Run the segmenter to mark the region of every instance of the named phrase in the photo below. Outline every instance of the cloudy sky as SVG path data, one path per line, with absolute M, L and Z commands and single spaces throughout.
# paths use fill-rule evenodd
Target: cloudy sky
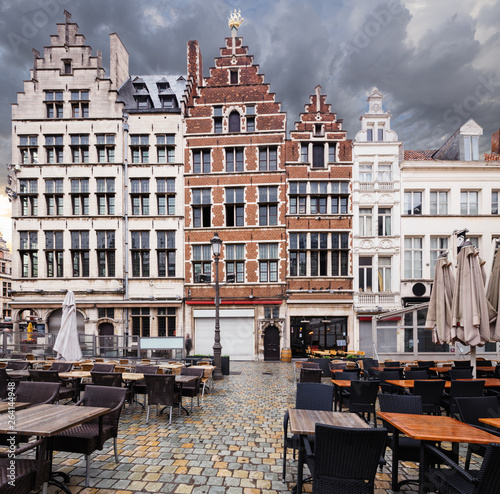
M 482 151 L 489 151 L 491 134 L 500 128 L 500 71 L 498 60 L 500 49 L 500 1 L 490 0 L 140 0 L 0 0 L 0 218 L 0 230 L 6 238 L 10 239 L 9 204 L 3 193 L 7 179 L 6 164 L 11 162 L 11 107 L 32 66 L 32 47 L 43 53 L 43 47 L 50 44 L 49 35 L 56 32 L 55 23 L 64 21 L 63 11 L 68 9 L 93 51 L 102 50 L 105 68 L 109 68 L 109 33 L 117 32 L 130 53 L 131 74 L 184 74 L 186 70 L 186 42 L 196 38 L 200 43 L 206 75 L 229 31 L 226 21 L 231 10 L 239 9 L 245 20 L 239 31 L 265 78 L 288 114 L 289 129 L 319 83 L 352 139 L 359 128 L 359 116 L 367 110 L 366 96 L 376 86 L 385 96 L 385 106 L 393 115 L 392 125 L 407 149 L 434 149 L 469 118 L 474 118 L 484 129 Z

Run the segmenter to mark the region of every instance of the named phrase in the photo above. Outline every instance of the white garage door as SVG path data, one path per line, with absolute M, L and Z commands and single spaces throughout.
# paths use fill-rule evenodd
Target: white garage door
M 244 309 L 240 310 L 220 310 L 220 334 L 222 350 L 222 355 L 228 355 L 234 360 L 253 360 L 254 354 L 254 309 Z M 194 345 L 196 354 L 205 354 L 212 355 L 213 351 L 215 324 L 215 310 L 194 310 L 195 326 Z

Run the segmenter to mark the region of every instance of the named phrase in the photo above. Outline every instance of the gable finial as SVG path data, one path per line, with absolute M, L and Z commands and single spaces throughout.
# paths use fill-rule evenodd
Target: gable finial
M 230 17 L 228 19 L 228 24 L 232 32 L 233 28 L 237 30 L 243 22 L 244 20 L 242 16 L 241 15 L 241 10 L 237 10 L 235 9 L 234 11 L 230 13 Z

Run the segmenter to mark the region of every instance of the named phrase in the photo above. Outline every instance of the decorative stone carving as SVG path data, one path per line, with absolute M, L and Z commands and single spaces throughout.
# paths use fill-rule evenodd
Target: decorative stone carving
M 262 339 L 264 338 L 265 333 L 266 329 L 270 326 L 274 326 L 278 328 L 280 336 L 280 339 L 283 335 L 284 325 L 285 320 L 283 319 L 265 319 L 259 321 L 260 328 L 259 329 L 259 334 Z
M 394 202 L 394 197 L 388 194 L 382 194 L 379 199 L 379 203 L 382 204 L 393 204 Z
M 374 247 L 374 243 L 370 240 L 363 240 L 362 242 L 361 240 L 360 247 L 362 249 L 366 249 L 366 250 L 375 248 Z
M 393 244 L 392 241 L 388 239 L 383 239 L 379 244 L 379 248 L 382 249 L 391 249 L 393 248 Z
M 363 204 L 374 204 L 375 201 L 374 200 L 373 196 L 369 194 L 364 194 L 360 197 L 360 201 L 359 202 Z

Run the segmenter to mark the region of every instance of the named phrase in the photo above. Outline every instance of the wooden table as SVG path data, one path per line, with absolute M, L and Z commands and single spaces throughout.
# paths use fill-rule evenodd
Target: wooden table
M 325 411 L 308 410 L 298 409 L 288 409 L 289 421 L 291 433 L 300 435 L 300 442 L 298 458 L 298 476 L 296 490 L 296 494 L 302 493 L 304 455 L 303 436 L 315 434 L 315 424 L 318 423 L 343 427 L 360 428 L 371 428 L 368 424 L 357 415 L 353 413 L 345 413 Z
M 492 426 L 500 428 L 500 417 L 489 417 L 485 418 L 479 418 L 478 420 Z
M 7 401 L 4 401 L 0 402 L 0 413 L 3 413 L 13 409 L 13 407 L 16 411 L 19 410 L 30 407 L 32 403 L 22 402 L 17 402 L 11 403 Z
M 334 397 L 334 405 L 335 411 L 339 410 L 341 413 L 342 409 L 342 403 L 341 396 L 342 390 L 350 388 L 351 384 L 351 380 L 342 380 L 332 379 L 331 381 L 335 388 Z
M 494 378 L 480 378 L 478 379 L 458 379 L 458 381 L 473 381 L 477 380 L 480 381 L 484 381 L 484 387 L 500 387 L 500 379 Z M 406 388 L 410 388 L 410 389 L 414 387 L 414 380 L 387 380 L 386 382 L 394 385 L 398 387 Z M 451 381 L 445 381 L 445 389 L 449 389 L 451 386 Z M 432 381 L 426 379 L 424 381 Z
M 421 441 L 421 451 L 419 469 L 419 492 L 423 494 L 424 454 L 424 441 L 437 442 L 467 443 L 482 444 L 488 444 L 492 442 L 498 442 L 498 437 L 447 416 L 421 415 L 406 414 L 387 412 L 378 412 L 378 416 L 393 426 L 396 434 L 400 431 L 409 437 Z M 393 490 L 397 490 L 398 464 L 393 452 L 392 475 L 392 484 Z

